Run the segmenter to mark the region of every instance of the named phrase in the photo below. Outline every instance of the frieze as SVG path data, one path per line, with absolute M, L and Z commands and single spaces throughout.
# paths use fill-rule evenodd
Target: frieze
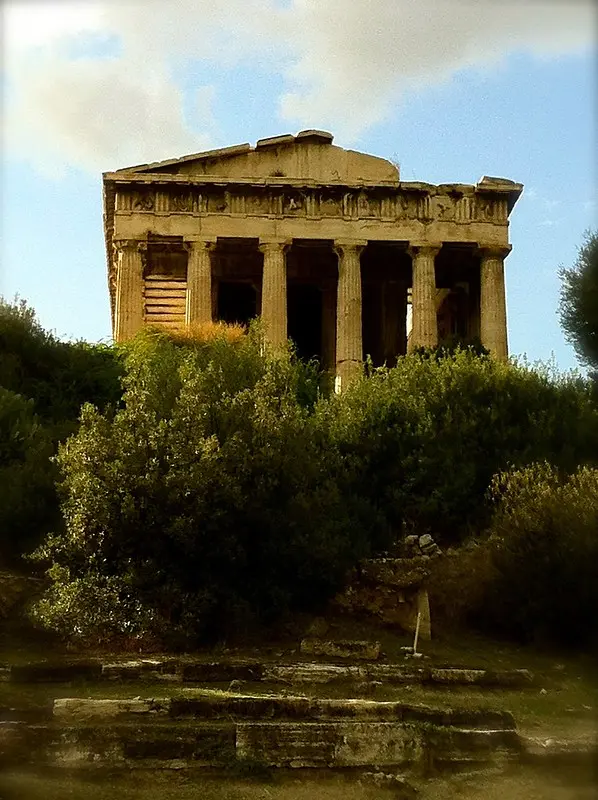
M 217 191 L 207 195 L 207 214 L 225 214 L 230 212 L 227 195 L 224 191 Z
M 305 194 L 301 192 L 285 192 L 282 196 L 282 213 L 286 216 L 305 216 L 307 212 Z
M 429 195 L 425 194 L 419 196 L 417 204 L 417 218 L 425 220 L 429 220 L 433 219 L 433 216 L 431 206 L 431 199 Z
M 245 195 L 245 213 L 252 216 L 264 216 L 270 214 L 270 206 L 268 193 L 264 190 L 258 190 Z
M 283 215 L 283 196 L 280 192 L 273 191 L 269 193 L 269 211 L 270 215 L 278 217 Z
M 379 199 L 371 193 L 362 190 L 357 197 L 357 216 L 361 218 L 381 217 L 381 208 Z
M 153 211 L 155 207 L 155 192 L 149 189 L 142 189 L 132 192 L 132 199 L 131 206 L 133 211 Z
M 184 212 L 189 213 L 193 211 L 194 201 L 192 190 L 183 190 L 185 191 L 176 192 L 169 195 L 169 210 L 173 212 Z
M 434 208 L 434 218 L 440 221 L 453 221 L 455 218 L 455 201 L 447 195 L 440 195 L 435 197 Z
M 319 215 L 323 217 L 335 217 L 342 216 L 342 199 L 339 194 L 334 192 L 325 191 L 319 193 Z
M 187 187 L 157 191 L 135 187 L 126 191 L 117 191 L 116 208 L 119 212 L 132 212 L 279 217 L 366 219 L 376 219 L 388 221 L 412 220 L 466 223 L 477 221 L 504 225 L 508 217 L 508 202 L 506 198 L 476 193 L 466 194 L 446 192 L 434 194 L 406 189 L 383 189 L 379 187 L 345 190 L 334 187 L 325 188 L 254 186 L 248 187 Z

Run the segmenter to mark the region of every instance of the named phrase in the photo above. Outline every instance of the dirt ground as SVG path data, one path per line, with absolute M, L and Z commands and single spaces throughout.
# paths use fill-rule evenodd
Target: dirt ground
M 221 778 L 168 771 L 154 772 L 141 770 L 120 775 L 93 774 L 66 777 L 63 773 L 41 774 L 14 772 L 0 776 L 0 800 L 142 800 L 375 800 L 399 800 L 410 795 L 394 788 L 383 788 L 359 777 L 308 775 L 274 777 L 270 780 Z M 457 776 L 431 779 L 417 784 L 417 800 L 545 800 L 595 800 L 598 796 L 598 773 L 587 770 L 570 770 L 556 773 L 527 768 L 513 768 L 507 773 L 482 776 Z

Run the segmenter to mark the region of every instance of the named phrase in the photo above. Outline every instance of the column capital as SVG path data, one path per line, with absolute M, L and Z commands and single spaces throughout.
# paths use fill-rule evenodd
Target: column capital
M 507 257 L 512 250 L 512 246 L 509 244 L 504 245 L 488 244 L 478 244 L 478 252 L 482 257 L 503 259 Z
M 369 241 L 365 240 L 334 240 L 333 249 L 339 256 L 344 255 L 347 251 L 351 252 L 352 251 L 360 254 L 367 245 Z
M 262 253 L 267 254 L 265 253 L 280 252 L 285 253 L 291 247 L 293 240 L 288 238 L 286 239 L 276 239 L 260 238 L 258 248 Z
M 418 255 L 433 257 L 437 255 L 442 247 L 442 242 L 419 242 L 415 241 L 408 244 L 407 251 L 408 255 L 412 258 Z
M 217 239 L 206 239 L 184 238 L 183 247 L 188 253 L 194 250 L 202 251 L 201 250 L 210 252 L 215 249 L 217 243 Z
M 117 250 L 121 251 L 126 250 L 130 250 L 139 251 L 147 249 L 147 243 L 145 240 L 129 239 L 119 238 L 113 240 L 113 247 Z

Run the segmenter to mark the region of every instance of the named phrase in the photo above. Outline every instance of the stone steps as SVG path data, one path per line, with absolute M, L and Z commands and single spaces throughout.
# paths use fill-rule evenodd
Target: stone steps
M 53 706 L 53 720 L 71 724 L 93 720 L 98 722 L 120 720 L 197 718 L 203 720 L 227 719 L 292 720 L 314 721 L 319 720 L 390 721 L 397 724 L 425 724 L 483 730 L 515 730 L 515 721 L 511 712 L 488 710 L 452 710 L 436 709 L 422 704 L 414 705 L 391 701 L 380 701 L 354 698 L 330 699 L 310 698 L 305 696 L 251 695 L 202 689 L 183 689 L 180 694 L 166 698 L 104 699 L 80 698 L 64 698 L 55 700 Z
M 400 662 L 352 663 L 298 660 L 274 661 L 233 658 L 210 660 L 188 657 L 108 661 L 94 660 L 67 660 L 6 666 L 2 670 L 8 704 L 0 708 L 0 764 L 79 767 L 207 768 L 214 769 L 259 765 L 265 768 L 293 768 L 386 769 L 425 774 L 441 769 L 494 764 L 521 758 L 522 746 L 513 715 L 506 711 L 440 708 L 402 701 L 406 698 L 381 700 L 350 696 L 366 687 L 424 685 L 440 691 L 443 687 L 527 687 L 533 685 L 533 676 L 526 670 L 492 671 Z M 322 696 L 321 685 L 335 685 L 328 694 L 343 693 L 343 697 Z M 209 688 L 219 684 L 236 686 L 237 691 Z M 74 696 L 92 691 L 98 697 Z M 74 683 L 71 696 L 63 696 Z
M 0 666 L 0 680 L 16 684 L 39 683 L 69 683 L 75 681 L 133 681 L 146 680 L 171 682 L 228 683 L 234 680 L 240 681 L 291 684 L 380 681 L 390 685 L 405 684 L 523 688 L 534 684 L 534 676 L 526 669 L 497 670 L 407 665 L 403 662 L 393 663 L 347 664 L 316 661 L 297 661 L 288 663 L 239 660 L 210 661 L 166 658 L 162 659 L 143 659 L 111 662 L 89 661 L 34 662 L 26 664 Z
M 429 776 L 445 770 L 459 771 L 538 761 L 551 762 L 556 755 L 565 763 L 586 763 L 597 755 L 595 744 L 587 743 L 583 750 L 560 742 L 534 740 L 518 733 L 512 713 L 477 709 L 441 709 L 418 704 L 351 698 L 315 698 L 277 694 L 265 695 L 181 687 L 174 695 L 158 698 L 60 698 L 44 709 L 44 720 L 16 718 L 0 722 L 0 767 L 136 768 L 153 769 L 205 768 L 210 770 L 243 768 L 316 769 L 385 769 L 406 775 Z
M 235 764 L 258 764 L 265 767 L 308 767 L 312 768 L 389 767 L 422 772 L 447 764 L 478 763 L 495 763 L 498 758 L 516 759 L 520 755 L 520 740 L 515 730 L 475 730 L 387 721 L 330 720 L 324 721 L 171 721 L 166 722 L 63 725 L 29 725 L 9 723 L 0 724 L 0 765 L 11 766 L 28 764 L 69 767 L 103 767 L 122 766 L 155 767 L 157 762 L 173 767 L 229 767 Z
M 43 724 L 17 720 L 0 722 L 0 762 L 12 766 L 26 763 L 74 767 L 224 767 L 255 763 L 267 768 L 352 768 L 379 767 L 426 772 L 447 765 L 495 763 L 497 759 L 518 758 L 521 745 L 512 714 L 505 712 L 478 710 L 447 710 L 396 702 L 349 698 L 326 699 L 276 694 L 256 695 L 183 687 L 173 696 L 158 698 L 56 698 Z

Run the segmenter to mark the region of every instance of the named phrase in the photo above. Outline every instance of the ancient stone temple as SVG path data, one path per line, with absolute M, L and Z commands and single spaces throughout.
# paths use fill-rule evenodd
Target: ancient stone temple
M 330 133 L 309 129 L 296 134 L 259 140 L 254 147 L 244 144 L 104 173 L 104 218 L 114 339 L 124 341 L 147 323 L 173 328 L 215 320 L 244 323 L 261 314 L 267 337 L 275 347 L 291 337 L 301 357 L 318 357 L 323 368 L 336 372 L 338 387 L 346 385 L 369 356 L 375 365 L 392 364 L 396 357 L 422 345 L 431 346 L 448 337 L 477 338 L 499 359 L 507 356 L 504 260 L 509 252 L 508 218 L 523 186 L 502 178 L 484 177 L 475 185 L 401 181 L 397 167 L 383 158 L 336 147 Z

